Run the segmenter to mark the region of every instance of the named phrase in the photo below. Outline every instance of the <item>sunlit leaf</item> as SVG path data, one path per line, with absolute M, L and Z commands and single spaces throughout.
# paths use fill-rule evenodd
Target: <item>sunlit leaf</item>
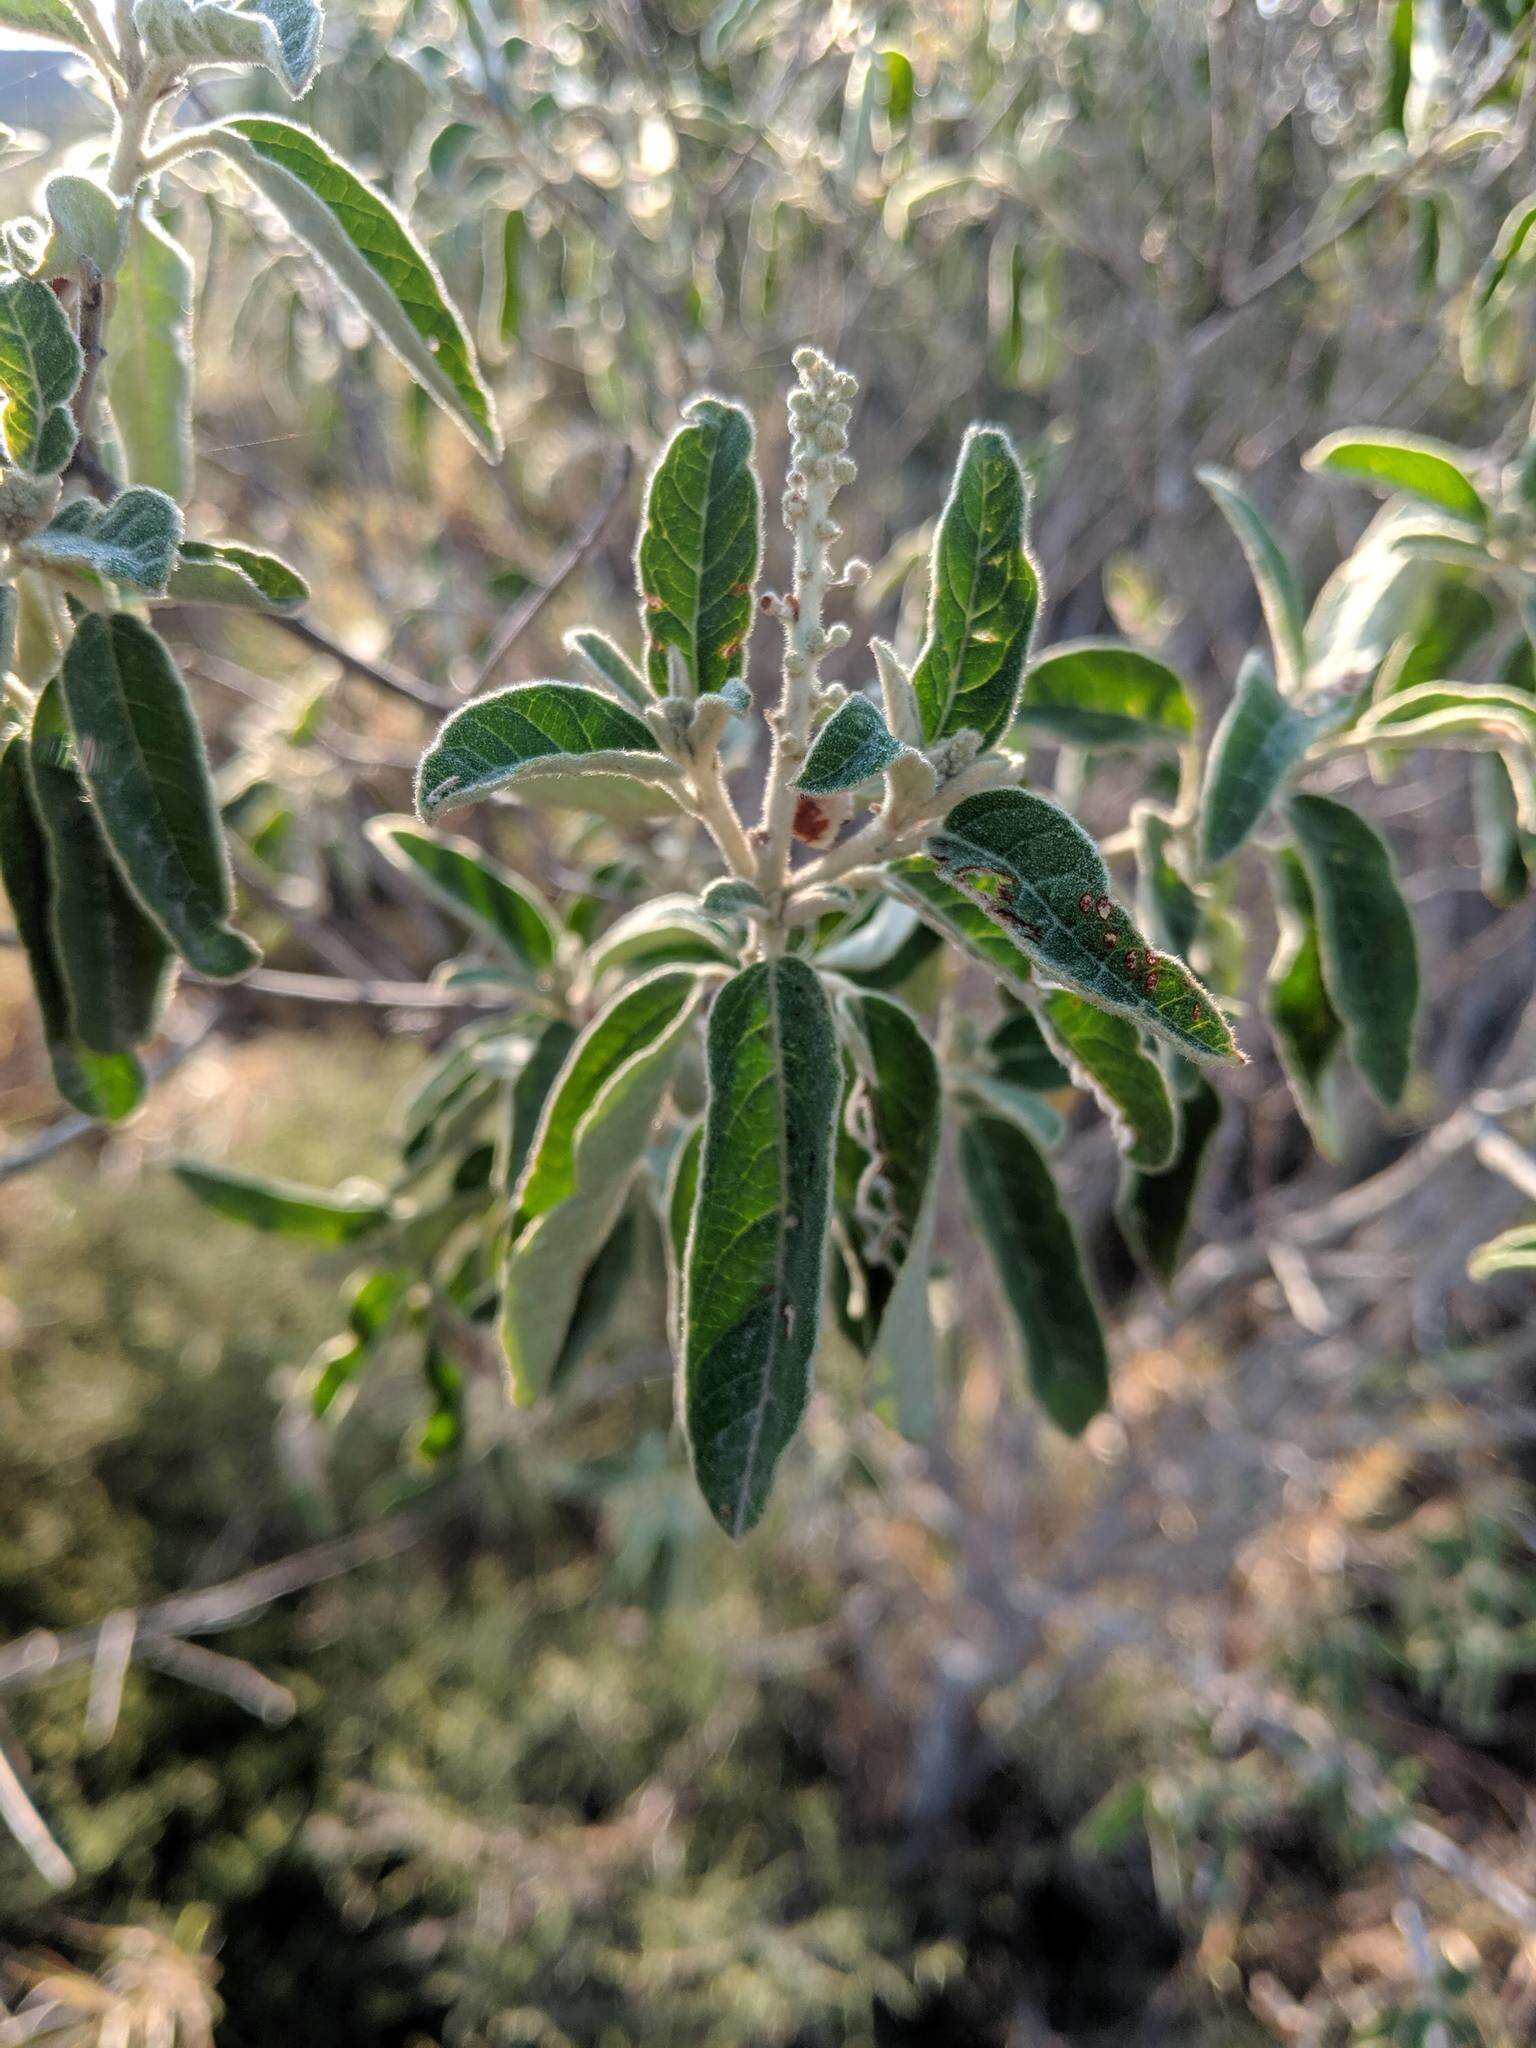
M 639 669 L 612 639 L 595 629 L 581 628 L 566 633 L 562 644 L 583 662 L 601 687 L 612 689 L 633 703 L 644 704 L 650 701 L 650 691 Z
M 1200 1180 L 1221 1116 L 1221 1097 L 1203 1076 L 1195 1075 L 1189 1088 L 1181 1091 L 1179 1140 L 1174 1156 L 1165 1169 L 1155 1173 L 1129 1168 L 1124 1176 L 1116 1208 L 1117 1222 L 1140 1266 L 1166 1287 L 1177 1271 Z
M 692 897 L 678 893 L 653 898 L 621 916 L 592 944 L 587 957 L 587 969 L 593 980 L 617 966 L 657 965 L 667 961 L 735 961 L 740 949 L 730 942 L 719 923 L 701 911 Z
M 529 781 L 541 764 L 618 777 L 631 775 L 678 785 L 681 773 L 661 752 L 648 727 L 634 712 L 607 695 L 581 685 L 558 682 L 530 682 L 473 699 L 449 716 L 417 768 L 416 797 L 419 815 L 429 823 L 478 800 Z
M 295 98 L 307 90 L 319 51 L 323 12 L 315 0 L 249 0 L 247 5 L 224 4 L 224 0 L 136 0 L 132 17 L 147 56 L 157 64 L 182 75 L 217 67 L 261 67 L 273 72 Z
M 418 382 L 458 422 L 485 454 L 499 456 L 501 442 L 491 403 L 461 319 L 449 303 L 433 263 L 396 210 L 340 160 L 311 131 L 269 116 L 239 116 L 207 131 L 206 138 L 274 208 Z
M 1050 978 L 1156 1032 L 1176 1049 L 1204 1061 L 1241 1059 L 1231 1033 L 1213 999 L 1178 958 L 1149 948 L 1133 921 L 1109 894 L 1109 875 L 1097 847 L 1071 816 L 1043 796 L 1006 787 L 966 799 L 951 812 L 928 848 L 946 880 L 972 901 Z
M 67 405 L 80 379 L 84 358 L 59 298 L 44 283 L 29 277 L 14 277 L 0 283 L 0 424 L 5 454 L 16 466 L 48 473 L 63 468 L 73 450 L 77 433 Z
M 1302 710 L 1278 691 L 1266 664 L 1258 654 L 1250 654 L 1239 673 L 1233 696 L 1211 740 L 1200 798 L 1199 837 L 1201 863 L 1209 869 L 1236 852 L 1259 824 L 1312 743 L 1343 714 L 1341 706 L 1319 713 Z
M 1309 469 L 1354 478 L 1387 491 L 1400 492 L 1425 500 L 1477 525 L 1486 523 L 1489 511 L 1458 450 L 1424 436 L 1375 430 L 1368 433 L 1347 429 L 1324 438 L 1302 458 Z
M 964 729 L 974 729 L 988 745 L 1010 724 L 1039 600 L 1039 579 L 1024 544 L 1029 489 L 1009 438 L 997 428 L 975 427 L 968 430 L 933 544 L 927 637 L 911 678 L 927 742 Z
M 777 1463 L 797 1430 L 809 1393 L 823 1287 L 835 1117 L 840 1095 L 840 1064 L 828 1002 L 813 968 L 794 957 L 758 961 L 732 979 L 715 998 L 708 1029 L 709 1092 L 696 1219 L 689 1245 L 684 1312 L 683 1406 L 695 1472 L 711 1511 L 729 1535 L 745 1534 L 763 1513 Z
M 60 574 L 102 578 L 149 593 L 162 592 L 171 573 L 182 531 L 182 514 L 171 499 L 156 489 L 133 487 L 124 491 L 105 509 L 86 497 L 70 501 L 48 526 L 30 536 L 23 549 L 27 560 Z
M 1337 1157 L 1340 1140 L 1333 1098 L 1336 1061 L 1346 1033 L 1325 984 L 1316 909 L 1306 871 L 1294 849 L 1286 847 L 1277 856 L 1271 875 L 1278 927 L 1277 945 L 1267 973 L 1266 1008 L 1276 1048 L 1293 1096 L 1319 1150 L 1329 1157 Z
M 1037 734 L 1067 744 L 1100 749 L 1152 746 L 1179 746 L 1194 730 L 1194 711 L 1182 679 L 1163 663 L 1129 646 L 1112 641 L 1083 640 L 1058 644 L 1028 664 L 1015 720 L 1021 739 Z
M 1022 994 L 1030 982 L 1029 965 L 1005 930 L 946 877 L 928 854 L 917 854 L 896 861 L 884 872 L 884 885 L 935 931 L 979 963 L 1015 994 Z
M 1536 1225 L 1527 1224 L 1513 1228 L 1480 1246 L 1469 1258 L 1467 1271 L 1473 1280 L 1484 1281 L 1506 1272 L 1536 1269 Z
M 128 481 L 161 490 L 180 504 L 190 495 L 193 477 L 192 415 L 193 271 L 187 251 L 141 205 L 131 221 L 125 258 L 115 277 L 110 349 L 105 370 L 113 424 L 125 455 Z
M 264 1176 L 252 1175 L 183 1158 L 173 1163 L 178 1178 L 201 1202 L 221 1215 L 268 1233 L 331 1246 L 350 1244 L 379 1231 L 392 1220 L 383 1192 L 365 1183 L 332 1190 L 308 1187 Z
M 91 0 L 46 0 L 0 0 L 0 25 L 87 53 L 92 51 L 92 41 L 83 16 L 83 10 Z
M 646 673 L 657 696 L 669 693 L 668 649 L 678 650 L 695 693 L 714 692 L 744 672 L 746 644 L 755 616 L 755 588 L 761 552 L 761 497 L 753 463 L 753 424 L 740 406 L 707 397 L 693 400 L 658 463 L 649 483 L 637 554 Z
M 1131 1164 L 1156 1174 L 1173 1160 L 1178 1134 L 1178 1120 L 1162 1069 L 1143 1047 L 1135 1026 L 1128 1017 L 1101 1009 L 1068 989 L 1056 989 L 1041 997 L 1041 1012 L 1049 1035 L 1064 1056 L 1075 1081 L 1089 1089 L 1112 1122 L 1118 1144 Z
M 166 593 L 176 602 L 213 604 L 286 614 L 300 609 L 309 598 L 309 588 L 303 578 L 282 559 L 233 541 L 192 541 L 182 540 Z
M 879 709 L 866 696 L 850 695 L 818 732 L 795 786 L 806 793 L 819 796 L 853 789 L 882 772 L 903 750 L 900 742 L 893 738 Z

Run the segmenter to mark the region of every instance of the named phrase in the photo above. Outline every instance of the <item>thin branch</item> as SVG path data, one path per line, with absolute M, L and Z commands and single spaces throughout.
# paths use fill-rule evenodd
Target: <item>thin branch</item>
M 626 444 L 615 451 L 605 488 L 594 510 L 559 557 L 541 585 L 526 594 L 509 613 L 497 633 L 475 679 L 472 694 L 479 694 L 490 687 L 510 652 L 549 599 L 574 572 L 600 540 L 627 486 L 634 458 Z
M 135 1654 L 139 1660 L 180 1681 L 223 1696 L 269 1726 L 281 1726 L 293 1719 L 298 1707 L 294 1694 L 287 1688 L 269 1679 L 250 1663 L 171 1636 L 140 1632 L 135 1641 Z
M 64 1889 L 74 1882 L 74 1867 L 47 1827 L 28 1794 L 3 1745 L 0 1743 L 0 1817 L 46 1883 L 56 1889 Z
M 314 650 L 328 655 L 348 672 L 389 692 L 438 713 L 454 708 L 458 698 L 394 666 L 357 655 L 306 617 L 265 614 L 267 622 Z
M 506 991 L 447 988 L 433 983 L 323 975 L 273 969 L 259 969 L 240 980 L 239 990 L 325 1005 L 398 1009 L 464 1009 L 501 1006 L 506 1002 Z

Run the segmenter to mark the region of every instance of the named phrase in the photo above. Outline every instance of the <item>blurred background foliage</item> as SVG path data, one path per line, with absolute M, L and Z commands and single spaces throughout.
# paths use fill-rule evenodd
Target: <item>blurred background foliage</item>
M 1532 943 L 1524 858 L 1480 875 L 1474 776 L 1440 755 L 1381 790 L 1432 970 L 1419 1097 L 1398 1129 L 1352 1104 L 1339 1164 L 1314 1162 L 1267 1052 L 1242 1076 L 1201 1202 L 1212 1250 L 1172 1308 L 1138 1295 L 1111 1235 L 1112 1148 L 1079 1139 L 1066 1170 L 1121 1318 L 1116 1415 L 1072 1449 L 1009 1400 L 1008 1349 L 959 1259 L 943 1284 L 956 1392 L 944 1436 L 921 1453 L 843 1400 L 858 1365 L 839 1350 L 764 1536 L 728 1552 L 667 1441 L 659 1249 L 646 1211 L 626 1287 L 557 1411 L 508 1415 L 491 1371 L 470 1371 L 454 1446 L 424 1455 L 419 1351 L 400 1333 L 319 1420 L 310 1359 L 334 1332 L 350 1262 L 224 1231 L 165 1172 L 176 1151 L 318 1182 L 383 1168 L 403 1095 L 456 1014 L 434 1001 L 318 1005 L 271 986 L 189 998 L 178 1064 L 139 1123 L 0 1183 L 0 1629 L 0 1751 L 76 1869 L 60 1892 L 0 1835 L 0 2041 L 876 2044 L 1526 2042 L 1534 2031 L 1536 1647 L 1529 1282 L 1467 1283 L 1466 1252 L 1522 1212 L 1509 1184 L 1406 1148 L 1471 1087 L 1529 1075 Z M 199 527 L 274 544 L 310 578 L 319 645 L 266 620 L 171 622 L 213 740 L 253 921 L 279 971 L 424 984 L 452 935 L 371 850 L 362 821 L 404 807 L 425 718 L 398 677 L 467 688 L 514 626 L 509 678 L 563 673 L 562 630 L 587 620 L 628 638 L 638 480 L 689 393 L 707 385 L 758 407 L 766 473 L 783 455 L 776 401 L 792 346 L 812 339 L 861 378 L 850 543 L 878 566 L 857 600 L 871 629 L 916 634 L 930 517 L 964 423 L 999 419 L 1032 469 L 1049 639 L 1115 630 L 1165 654 L 1215 713 L 1260 622 L 1243 564 L 1193 471 L 1219 461 L 1248 478 L 1314 591 L 1361 534 L 1370 506 L 1301 472 L 1298 454 L 1337 425 L 1399 426 L 1510 460 L 1529 432 L 1530 294 L 1478 295 L 1500 222 L 1532 188 L 1536 69 L 1521 5 L 956 0 L 921 5 L 420 3 L 334 7 L 309 118 L 410 211 L 477 332 L 510 452 L 483 472 L 259 212 L 187 205 L 177 227 L 199 253 Z M 34 1684 L 24 1646 L 362 1531 L 387 1530 L 387 1546 L 231 1616 L 217 1669 L 131 1667 L 115 1713 L 98 1658 Z M 667 884 L 680 843 L 502 812 L 495 849 L 571 903 L 581 864 L 607 862 L 590 915 Z M 96 128 L 66 65 L 20 50 L 6 57 L 4 211 L 29 204 L 45 141 Z M 13 954 L 0 952 L 0 1105 L 22 1151 L 52 1112 Z M 1120 825 L 1133 785 L 1111 757 L 1069 793 L 1098 828 Z M 1311 1266 L 1263 1262 L 1275 1218 L 1320 1218 Z

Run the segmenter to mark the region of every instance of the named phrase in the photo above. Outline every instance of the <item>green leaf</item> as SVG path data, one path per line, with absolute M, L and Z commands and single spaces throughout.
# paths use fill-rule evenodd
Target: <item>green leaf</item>
M 1149 803 L 1133 806 L 1132 824 L 1136 842 L 1138 912 L 1155 946 L 1187 958 L 1199 934 L 1202 911 L 1200 898 L 1175 863 L 1169 850 L 1177 830 L 1169 817 Z
M 1279 692 L 1262 657 L 1251 653 L 1242 666 L 1231 700 L 1213 736 L 1200 797 L 1198 829 L 1201 865 L 1208 869 L 1235 854 L 1258 825 L 1311 744 L 1344 713 L 1342 705 L 1319 714 L 1302 711 Z
M 83 364 L 81 349 L 58 298 L 46 284 L 29 277 L 14 277 L 0 285 L 0 437 L 9 460 L 20 467 L 48 473 L 62 468 L 74 450 L 76 431 L 67 405 L 80 380 Z
M 264 67 L 278 77 L 293 98 L 302 95 L 310 83 L 319 52 L 323 13 L 316 0 L 251 0 L 244 6 L 222 4 L 222 0 L 135 0 L 133 20 L 149 58 L 180 76 L 212 67 Z
M 1303 456 L 1304 466 L 1317 472 L 1342 475 L 1432 503 L 1479 526 L 1486 524 L 1489 510 L 1467 470 L 1460 451 L 1426 436 L 1382 431 L 1345 430 L 1326 437 Z
M 631 1200 L 585 1273 L 572 1310 L 566 1336 L 550 1375 L 550 1389 L 561 1388 L 583 1360 L 595 1350 L 612 1327 L 634 1271 L 640 1218 L 635 1199 Z
M 552 1092 L 517 1192 L 514 1230 L 504 1262 L 499 1330 L 515 1401 L 524 1404 L 546 1389 L 565 1345 L 585 1276 L 618 1219 L 659 1111 L 696 1006 L 700 984 L 691 974 L 665 971 L 627 992 L 581 1033 Z
M 1526 1224 L 1503 1233 L 1479 1247 L 1468 1260 L 1468 1274 L 1473 1280 L 1484 1281 L 1505 1272 L 1536 1268 L 1536 1225 Z
M 875 1374 L 875 1399 L 905 1436 L 921 1441 L 931 1433 L 934 1421 L 936 1372 L 928 1285 L 938 1204 L 943 1086 L 937 1061 L 923 1030 L 903 1006 L 878 993 L 843 996 L 838 1009 L 848 1025 L 857 1083 L 848 1107 L 849 1126 L 868 1157 L 855 1196 L 853 1223 L 862 1238 L 860 1249 L 865 1267 L 884 1267 L 891 1278 L 870 1355 Z
M 1399 1102 L 1410 1071 L 1420 975 L 1413 924 L 1396 879 L 1389 848 L 1365 820 L 1332 799 L 1301 793 L 1289 802 L 1290 820 L 1316 906 L 1324 980 L 1330 1000 L 1344 1023 L 1354 1064 L 1379 1100 L 1389 1108 Z
M 1457 682 L 1436 682 L 1402 690 L 1375 703 L 1336 744 L 1344 748 L 1436 746 L 1480 752 L 1497 752 L 1503 757 L 1515 793 L 1520 827 L 1536 832 L 1536 700 L 1520 689 L 1501 684 L 1474 685 Z
M 1065 1432 L 1077 1436 L 1108 1401 L 1108 1358 L 1098 1312 L 1085 1276 L 1080 1249 L 1043 1155 L 1018 1125 L 993 1115 L 968 1117 L 960 1131 L 960 1162 L 974 1218 L 989 1248 L 1000 1285 L 1020 1330 L 1031 1387 L 1047 1414 Z
M 392 1220 L 383 1192 L 363 1182 L 329 1191 L 183 1159 L 172 1162 L 178 1178 L 200 1201 L 220 1215 L 272 1234 L 330 1246 L 349 1245 L 377 1232 Z
M 1414 21 L 1414 0 L 1393 0 L 1393 4 L 1382 12 L 1386 23 L 1386 74 L 1382 111 L 1383 126 L 1401 135 L 1405 135 L 1405 110 L 1411 83 L 1411 57 Z
M 522 1176 L 549 1093 L 563 1070 L 577 1035 L 575 1026 L 563 1018 L 554 1018 L 544 1025 L 508 1089 L 495 1176 L 497 1187 L 510 1196 Z
M 45 1043 L 59 1094 L 83 1115 L 116 1121 L 137 1110 L 144 1092 L 144 1076 L 138 1060 L 129 1052 L 96 1054 L 74 1040 L 67 990 L 55 951 L 51 922 L 51 884 L 49 847 L 33 801 L 27 759 L 27 738 L 14 733 L 0 754 L 0 875 L 16 932 L 28 962 Z
M 1270 873 L 1279 929 L 1276 950 L 1268 969 L 1265 1005 L 1279 1058 L 1295 1102 L 1319 1150 L 1328 1158 L 1338 1157 L 1340 1141 L 1332 1087 L 1336 1060 L 1344 1041 L 1344 1025 L 1333 1006 L 1325 982 L 1315 904 L 1305 870 L 1295 850 L 1287 847 L 1279 853 Z
M 419 766 L 416 782 L 417 809 L 427 823 L 513 785 L 531 783 L 540 762 L 613 776 L 633 774 L 679 784 L 681 772 L 661 754 L 654 736 L 635 713 L 606 695 L 581 685 L 543 681 L 521 684 L 473 700 L 449 715 Z
M 42 197 L 52 228 L 38 264 L 38 274 L 45 278 L 78 275 L 85 263 L 93 264 L 106 278 L 115 276 L 125 253 L 130 204 L 108 190 L 98 179 L 71 172 L 56 172 L 47 180 Z
M 1461 353 L 1463 375 L 1468 383 L 1479 386 L 1483 380 L 1489 328 L 1497 306 L 1530 262 L 1532 236 L 1536 229 L 1536 197 L 1526 197 L 1507 214 L 1490 251 L 1473 282 L 1462 324 Z
M 1472 804 L 1483 891 L 1489 901 L 1504 908 L 1522 900 L 1529 891 L 1531 875 L 1526 846 L 1518 826 L 1518 805 L 1515 787 L 1505 762 L 1495 755 L 1480 755 L 1472 764 Z
M 927 854 L 916 854 L 893 862 L 885 872 L 884 885 L 932 929 L 986 968 L 1014 994 L 1021 995 L 1030 987 L 1030 967 L 1009 935 L 981 908 L 948 880 Z
M 1071 1077 L 1050 1046 L 1034 1010 L 1021 1006 L 997 1025 L 986 1040 L 986 1049 L 999 1079 L 1024 1090 L 1048 1093 L 1071 1085 Z
M 27 561 L 62 574 L 81 573 L 153 593 L 165 590 L 182 532 L 182 515 L 172 500 L 157 490 L 135 486 L 124 491 L 105 510 L 85 497 L 69 503 L 48 526 L 29 537 L 22 550 Z
M 132 890 L 170 942 L 190 965 L 212 980 L 230 980 L 249 971 L 261 958 L 259 949 L 229 923 L 232 906 L 230 871 L 202 737 L 183 681 L 160 638 L 128 614 L 84 615 L 64 658 L 61 683 L 83 770 L 103 830 Z
M 576 1139 L 581 1123 L 605 1089 L 627 1063 L 666 1034 L 695 1000 L 700 985 L 697 976 L 688 969 L 663 969 L 627 987 L 581 1032 L 549 1097 L 514 1200 L 514 1231 L 566 1200 L 574 1189 Z
M 808 1398 L 823 1288 L 835 1119 L 841 1088 L 840 1060 L 827 999 L 813 969 L 795 957 L 779 957 L 746 967 L 717 994 L 709 1020 L 707 1054 L 709 1088 L 696 1219 L 689 1246 L 685 1293 L 683 1379 L 685 1420 L 696 1476 L 711 1511 L 728 1534 L 739 1537 L 759 1521 L 777 1464 L 799 1425 Z
M 701 1119 L 683 1133 L 675 1148 L 667 1177 L 665 1196 L 666 1245 L 668 1258 L 668 1327 L 675 1352 L 681 1356 L 683 1331 L 682 1312 L 688 1241 L 696 1211 L 704 1126 Z
M 65 45 L 88 54 L 92 53 L 92 41 L 79 7 L 71 0 L 0 0 L 0 26 Z
M 616 966 L 655 965 L 666 961 L 735 962 L 739 951 L 712 918 L 702 913 L 693 897 L 678 893 L 656 897 L 619 917 L 592 945 L 587 956 L 587 973 L 593 982 Z
M 1143 1048 L 1135 1025 L 1125 1016 L 1106 1012 L 1069 990 L 1058 989 L 1042 997 L 1041 1008 L 1048 1033 L 1064 1055 L 1078 1085 L 1088 1088 L 1110 1118 L 1120 1147 L 1132 1165 L 1157 1174 L 1173 1161 L 1178 1135 L 1178 1118 L 1160 1066 Z
M 388 860 L 473 931 L 538 974 L 552 967 L 556 946 L 555 915 L 532 885 L 514 876 L 472 844 L 456 837 L 424 833 L 410 818 L 382 815 L 368 821 L 364 831 Z
M 182 541 L 167 589 L 168 596 L 177 602 L 224 605 L 286 615 L 301 609 L 311 595 L 306 581 L 282 559 L 233 541 Z
M 565 648 L 583 662 L 600 686 L 616 691 L 631 702 L 642 705 L 651 702 L 651 695 L 644 677 L 629 657 L 610 637 L 593 628 L 578 628 L 567 632 L 562 640 Z
M 679 650 L 696 694 L 715 691 L 744 672 L 746 643 L 753 623 L 762 534 L 761 496 L 753 464 L 753 422 L 740 406 L 704 396 L 691 402 L 650 478 L 637 555 L 646 674 L 657 696 L 669 694 L 667 649 Z
M 1241 1060 L 1231 1032 L 1213 999 L 1178 958 L 1151 950 L 1132 920 L 1109 894 L 1109 875 L 1096 845 L 1068 813 L 1032 792 L 1006 787 L 966 799 L 949 814 L 940 833 L 929 839 L 929 850 L 946 880 L 977 905 L 1046 976 L 1156 1032 L 1177 1050 L 1203 1061 Z
M 141 205 L 131 222 L 125 258 L 116 276 L 110 348 L 105 367 L 112 419 L 132 482 L 159 489 L 181 504 L 191 493 L 194 464 L 192 433 L 193 268 L 186 250 Z
M 396 210 L 305 128 L 265 116 L 242 116 L 207 131 L 207 140 L 269 202 L 424 390 L 493 458 L 501 454 L 501 439 L 464 324 L 448 301 L 433 263 Z
M 1290 564 L 1269 525 L 1233 475 L 1218 468 L 1205 467 L 1196 473 L 1227 519 L 1240 544 L 1256 586 L 1274 654 L 1275 670 L 1282 693 L 1292 697 L 1303 688 L 1306 677 L 1305 607 Z
M 1328 575 L 1309 615 L 1306 628 L 1308 700 L 1321 702 L 1324 692 L 1357 686 L 1378 670 L 1399 638 L 1425 616 L 1433 617 L 1437 586 L 1443 582 L 1431 560 L 1412 551 L 1409 544 L 1426 521 L 1440 521 L 1421 506 L 1396 499 L 1379 512 L 1350 554 Z
M 99 816 L 74 765 L 71 739 L 58 684 L 55 680 L 39 695 L 27 758 L 33 804 L 48 846 L 49 926 L 53 952 L 67 997 L 69 1036 L 95 1054 L 128 1053 L 154 1035 L 171 989 L 174 964 L 161 935 L 128 890 L 99 827 Z
M 881 713 L 868 698 L 851 694 L 819 731 L 794 787 L 817 796 L 853 789 L 880 773 L 903 752 L 902 744 L 891 736 Z
M 994 743 L 1011 721 L 1040 594 L 1039 577 L 1024 545 L 1029 488 L 1009 438 L 996 427 L 972 427 L 966 435 L 933 545 L 927 637 L 911 679 L 927 742 L 964 729 L 977 730 L 985 746 Z
M 717 878 L 706 886 L 699 899 L 700 909 L 711 918 L 736 918 L 751 910 L 766 908 L 764 896 L 757 885 L 744 879 L 730 876 Z
M 1192 1088 L 1181 1095 L 1179 1143 L 1171 1163 L 1158 1173 L 1129 1169 L 1124 1177 L 1115 1213 L 1122 1232 L 1139 1265 L 1166 1288 L 1178 1267 L 1194 1201 L 1210 1145 L 1221 1118 L 1221 1098 L 1203 1076 L 1195 1076 Z
M 1195 730 L 1194 710 L 1182 679 L 1163 663 L 1130 646 L 1106 640 L 1086 639 L 1058 644 L 1031 663 L 1026 671 L 1015 726 L 1022 740 L 1038 733 L 1061 743 L 1099 749 L 1179 746 Z

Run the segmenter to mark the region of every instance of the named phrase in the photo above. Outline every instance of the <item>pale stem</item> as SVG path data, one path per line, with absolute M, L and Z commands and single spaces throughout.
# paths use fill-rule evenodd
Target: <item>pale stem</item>
M 710 834 L 731 872 L 742 879 L 753 879 L 756 872 L 756 859 L 725 782 L 718 742 L 701 749 L 690 765 L 690 781 L 697 816 Z
M 780 700 L 772 716 L 774 739 L 760 826 L 762 847 L 757 870 L 759 885 L 771 903 L 786 886 L 797 793 L 793 786 L 807 755 L 819 681 L 819 663 L 823 649 L 822 607 L 833 577 L 826 540 L 818 537 L 818 528 L 829 519 L 835 484 L 808 477 L 805 495 L 807 508 L 795 531 L 793 591 L 784 620 L 785 656 Z

